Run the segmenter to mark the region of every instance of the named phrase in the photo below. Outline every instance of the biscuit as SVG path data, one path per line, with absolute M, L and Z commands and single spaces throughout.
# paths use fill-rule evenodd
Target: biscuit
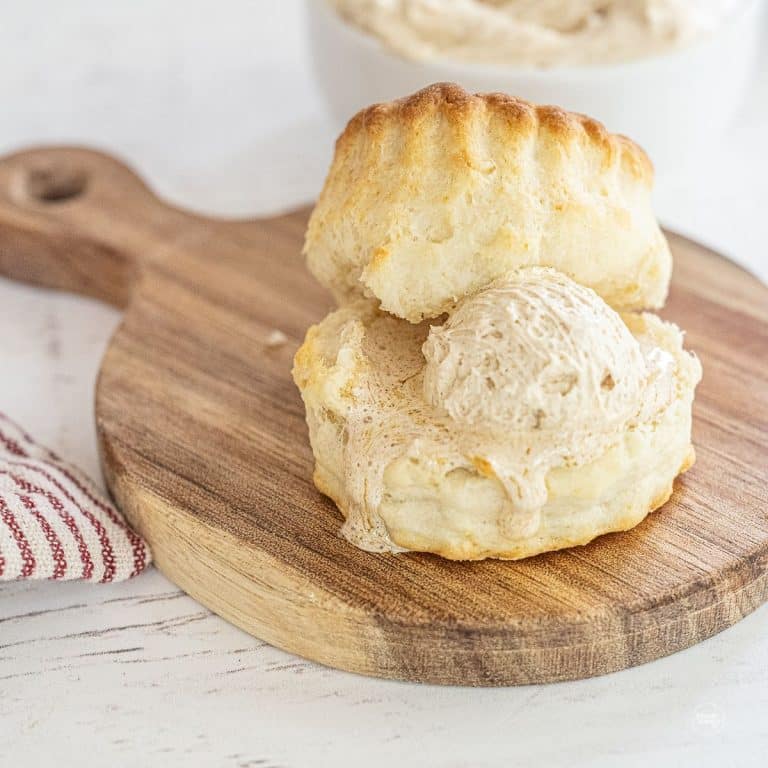
M 549 265 L 597 291 L 612 307 L 622 310 L 659 308 L 665 302 L 671 271 L 671 254 L 650 205 L 654 171 L 645 153 L 629 139 L 608 133 L 599 122 L 555 107 L 543 107 L 501 94 L 470 95 L 457 85 L 436 84 L 399 101 L 371 106 L 354 116 L 337 142 L 335 154 L 325 185 L 310 219 L 304 249 L 311 270 L 341 304 L 361 295 L 375 299 L 384 310 L 412 322 L 440 316 L 466 295 L 472 294 L 508 270 L 525 265 Z
M 342 534 L 357 546 L 370 551 L 423 551 L 458 560 L 515 559 L 588 542 L 604 533 L 630 529 L 670 497 L 674 478 L 694 462 L 690 436 L 693 393 L 702 372 L 697 359 L 683 349 L 680 330 L 649 313 L 616 314 L 593 293 L 551 270 L 520 269 L 464 301 L 446 322 L 413 324 L 379 311 L 374 300 L 353 300 L 311 328 L 295 359 L 294 378 L 305 402 L 311 442 L 316 461 L 314 477 L 317 487 L 335 501 L 345 518 Z M 579 348 L 582 327 L 563 308 L 552 321 L 573 325 L 572 338 L 554 345 L 558 368 L 543 364 L 534 369 L 502 371 L 496 381 L 514 394 L 528 382 L 548 393 L 541 419 L 532 422 L 527 411 L 492 410 L 488 420 L 482 411 L 448 407 L 447 392 L 456 395 L 478 360 L 470 358 L 448 377 L 448 389 L 437 386 L 445 349 L 469 327 L 460 320 L 490 291 L 502 291 L 488 303 L 512 302 L 523 313 L 526 301 L 548 307 L 559 297 L 575 296 L 591 305 L 585 322 L 597 322 L 616 338 L 614 353 L 587 337 Z M 592 419 L 570 420 L 567 400 L 575 391 L 576 404 L 595 401 Z M 531 345 L 531 361 L 539 352 L 535 335 L 522 334 L 513 344 Z M 496 323 L 492 331 L 514 337 L 515 313 L 508 325 Z M 554 350 L 546 333 L 541 338 L 546 358 Z M 602 402 L 589 387 L 608 387 Z M 558 357 L 558 347 L 569 351 Z

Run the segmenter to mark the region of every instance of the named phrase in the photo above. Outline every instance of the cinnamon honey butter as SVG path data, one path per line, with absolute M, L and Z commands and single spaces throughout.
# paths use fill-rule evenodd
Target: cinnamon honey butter
M 409 59 L 443 58 L 505 66 L 548 67 L 570 65 L 608 64 L 657 55 L 685 46 L 707 35 L 723 23 L 739 0 L 328 0 L 344 20 L 376 38 L 393 51 Z

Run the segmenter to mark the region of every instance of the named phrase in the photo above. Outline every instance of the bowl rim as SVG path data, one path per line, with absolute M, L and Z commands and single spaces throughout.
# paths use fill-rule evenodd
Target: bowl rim
M 435 68 L 494 78 L 524 77 L 542 80 L 579 76 L 589 78 L 604 76 L 628 75 L 646 69 L 651 69 L 664 62 L 679 60 L 708 47 L 737 22 L 753 12 L 761 12 L 762 0 L 742 0 L 735 4 L 717 28 L 679 48 L 674 48 L 662 53 L 609 64 L 561 64 L 547 67 L 489 64 L 437 56 L 425 59 L 410 59 L 390 49 L 378 38 L 349 23 L 331 5 L 330 0 L 305 0 L 305 4 L 316 18 L 323 17 L 343 35 L 372 52 L 415 66 L 431 66 Z

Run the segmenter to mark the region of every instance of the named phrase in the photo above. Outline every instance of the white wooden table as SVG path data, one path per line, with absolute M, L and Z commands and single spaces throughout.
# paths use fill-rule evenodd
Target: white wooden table
M 607 677 L 552 686 L 494 690 L 452 689 L 372 680 L 323 668 L 265 645 L 218 619 L 153 570 L 131 582 L 106 586 L 21 582 L 0 587 L 0 766 L 74 765 L 251 766 L 391 765 L 482 766 L 765 766 L 768 748 L 768 608 L 761 609 L 725 633 L 673 657 Z M 325 169 L 330 136 L 306 70 L 297 3 L 173 2 L 107 4 L 78 0 L 64 4 L 51 1 L 15 5 L 0 24 L 0 99 L 4 105 L 0 151 L 31 141 L 73 139 L 109 147 L 131 158 L 164 193 L 198 208 L 226 213 L 265 212 L 313 197 Z M 90 301 L 0 281 L 0 406 L 39 438 L 98 478 L 92 410 L 93 384 L 102 350 L 120 318 L 115 311 Z M 730 244 L 729 251 L 765 275 L 768 222 L 763 201 L 768 195 L 768 162 L 759 138 L 768 126 L 768 79 L 759 82 L 750 118 L 736 128 L 732 145 L 708 168 L 708 185 L 670 181 L 659 197 L 666 219 L 710 242 Z M 81 25 L 74 11 L 88 11 L 90 22 Z M 41 29 L 38 16 L 45 11 L 49 22 Z M 215 58 L 218 78 L 208 70 Z

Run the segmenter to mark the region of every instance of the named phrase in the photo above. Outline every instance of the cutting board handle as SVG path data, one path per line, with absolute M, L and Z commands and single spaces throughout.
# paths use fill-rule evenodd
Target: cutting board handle
M 137 175 L 121 162 L 100 152 L 74 147 L 52 147 L 32 149 L 0 158 L 0 274 L 29 283 L 89 295 L 119 307 L 127 306 L 136 277 L 142 265 L 168 243 L 170 233 L 179 231 L 173 221 L 192 217 L 165 204 L 157 198 Z

